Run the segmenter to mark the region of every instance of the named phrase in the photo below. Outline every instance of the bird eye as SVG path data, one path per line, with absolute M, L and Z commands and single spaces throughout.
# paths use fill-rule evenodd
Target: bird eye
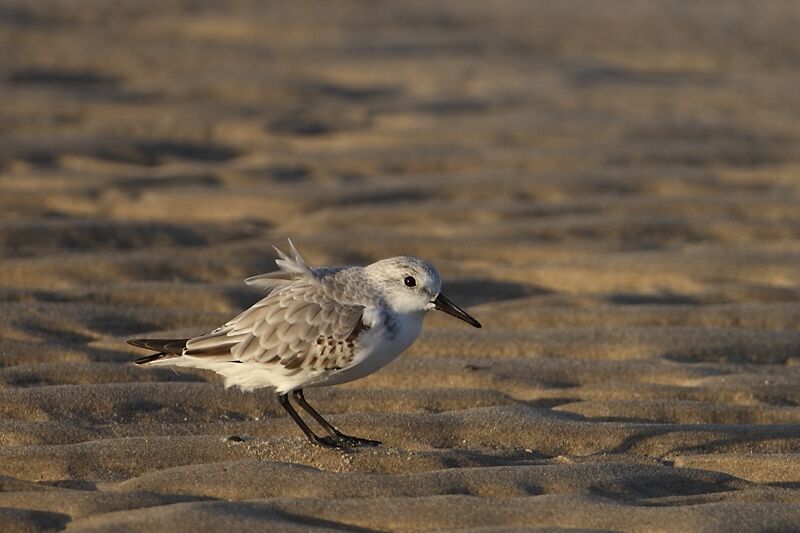
M 407 276 L 404 280 L 404 284 L 408 287 L 412 287 L 416 286 L 416 282 L 415 278 L 411 276 Z

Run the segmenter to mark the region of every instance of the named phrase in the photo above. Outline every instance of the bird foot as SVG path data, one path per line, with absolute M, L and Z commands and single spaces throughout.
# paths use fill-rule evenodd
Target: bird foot
M 374 447 L 381 446 L 382 443 L 380 441 L 361 438 L 347 435 L 339 433 L 336 437 L 338 439 L 346 445 L 356 447 Z
M 336 437 L 326 436 L 315 436 L 309 440 L 314 444 L 322 447 L 333 448 L 342 448 L 347 446 L 342 440 Z
M 380 446 L 382 442 L 373 440 L 359 438 L 342 434 L 334 436 L 317 436 L 313 439 L 311 439 L 312 443 L 322 447 L 335 448 L 362 447 L 373 447 Z

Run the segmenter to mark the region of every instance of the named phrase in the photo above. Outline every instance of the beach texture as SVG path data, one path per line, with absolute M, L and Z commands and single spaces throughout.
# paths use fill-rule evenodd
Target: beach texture
M 761 2 L 568 1 L 418 2 L 100 1 L 34 2 L 8 0 L 0 6 L 0 397 L 0 530 L 4 531 L 437 530 L 541 528 L 630 531 L 774 531 L 800 528 L 800 41 L 800 4 L 792 0 Z M 206 371 L 137 368 L 130 362 L 145 353 L 124 343 L 130 337 L 195 335 L 210 330 L 261 298 L 241 280 L 274 269 L 275 251 L 290 236 L 312 265 L 361 264 L 396 255 L 415 255 L 435 263 L 445 278 L 444 292 L 483 323 L 481 331 L 434 312 L 415 346 L 385 369 L 354 384 L 306 391 L 308 400 L 345 432 L 384 441 L 380 449 L 334 450 L 311 447 L 268 390 L 242 394 Z

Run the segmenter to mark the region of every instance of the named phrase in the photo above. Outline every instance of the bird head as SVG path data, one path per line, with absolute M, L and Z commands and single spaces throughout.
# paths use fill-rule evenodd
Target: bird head
M 441 293 L 442 281 L 438 271 L 429 263 L 413 257 L 402 256 L 379 261 L 365 267 L 365 272 L 382 294 L 393 310 L 403 313 L 423 312 L 436 309 L 444 312 L 462 320 L 475 327 L 481 327 L 479 322 L 448 299 Z

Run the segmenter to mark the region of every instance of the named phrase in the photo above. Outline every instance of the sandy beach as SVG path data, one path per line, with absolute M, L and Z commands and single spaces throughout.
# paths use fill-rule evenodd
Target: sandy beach
M 0 531 L 430 530 L 775 531 L 800 529 L 800 342 L 800 4 L 794 1 L 746 2 L 569 1 L 425 2 L 98 1 L 36 2 L 9 0 L 0 10 L 0 194 Z M 400 254 L 431 260 L 444 276 L 446 295 L 484 323 L 480 330 L 435 312 L 414 347 L 384 370 L 352 384 L 306 391 L 308 400 L 344 431 L 384 442 L 380 449 L 334 450 L 310 446 L 267 389 L 249 393 L 223 388 L 219 377 L 203 371 L 139 368 L 130 363 L 143 352 L 124 343 L 130 337 L 195 335 L 215 328 L 261 297 L 243 278 L 275 269 L 273 245 L 283 246 L 289 236 L 312 265 L 361 264 Z

